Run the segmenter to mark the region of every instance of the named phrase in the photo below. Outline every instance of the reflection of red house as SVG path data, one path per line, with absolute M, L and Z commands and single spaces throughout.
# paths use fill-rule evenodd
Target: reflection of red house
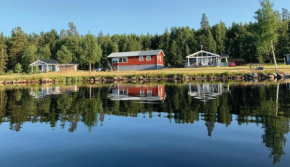
M 118 71 L 135 70 L 154 70 L 163 69 L 163 58 L 165 55 L 163 51 L 161 50 L 150 50 L 148 51 L 142 51 L 124 52 L 120 52 L 112 53 L 107 57 L 112 59 L 112 65 L 114 69 Z
M 164 86 L 162 85 L 149 86 L 147 85 L 116 85 L 111 88 L 111 91 L 109 95 L 107 96 L 112 100 L 135 100 L 154 101 L 160 101 L 165 100 L 165 93 Z

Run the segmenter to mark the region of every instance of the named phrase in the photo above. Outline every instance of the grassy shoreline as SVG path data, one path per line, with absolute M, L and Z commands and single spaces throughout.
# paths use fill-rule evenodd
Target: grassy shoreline
M 215 77 L 226 76 L 245 75 L 251 73 L 270 74 L 274 72 L 275 66 L 273 65 L 265 65 L 266 70 L 262 71 L 254 69 L 250 69 L 249 66 L 227 67 L 213 67 L 191 68 L 171 68 L 173 69 L 166 68 L 161 70 L 141 71 L 122 71 L 100 72 L 92 72 L 90 75 L 88 71 L 66 72 L 54 72 L 34 74 L 22 74 L 0 75 L 0 81 L 11 80 L 39 80 L 47 78 L 60 80 L 60 82 L 68 79 L 72 81 L 82 80 L 92 78 L 98 78 L 105 77 L 103 78 L 126 77 L 137 77 L 160 78 L 185 77 Z M 284 65 L 279 65 L 279 73 L 290 74 L 290 66 Z

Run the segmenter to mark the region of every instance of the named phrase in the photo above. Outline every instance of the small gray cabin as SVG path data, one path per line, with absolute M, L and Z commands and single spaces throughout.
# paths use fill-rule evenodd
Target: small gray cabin
M 77 71 L 78 64 L 71 62 L 67 64 L 61 64 L 56 60 L 38 60 L 30 64 L 31 70 L 32 73 L 34 69 L 38 70 L 38 72 L 42 72 L 59 71 Z

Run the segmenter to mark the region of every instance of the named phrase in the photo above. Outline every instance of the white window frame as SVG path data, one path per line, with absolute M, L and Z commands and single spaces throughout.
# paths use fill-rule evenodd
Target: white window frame
M 113 65 L 115 63 L 119 63 L 119 58 L 113 58 L 112 61 Z
M 146 61 L 149 61 L 151 61 L 151 57 L 152 56 L 146 56 Z M 150 59 L 148 60 L 149 57 L 150 57 Z
M 128 58 L 126 57 L 120 57 L 119 59 L 119 63 L 128 63 Z M 124 61 L 125 60 L 127 61 Z
M 139 56 L 139 61 L 144 61 L 144 57 L 143 56 Z

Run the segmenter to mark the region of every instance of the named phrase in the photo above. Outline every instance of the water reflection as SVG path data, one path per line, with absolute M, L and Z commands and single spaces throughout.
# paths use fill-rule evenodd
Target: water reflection
M 90 131 L 96 126 L 106 126 L 105 117 L 109 115 L 131 117 L 137 117 L 146 113 L 152 118 L 162 113 L 167 115 L 166 119 L 177 124 L 193 124 L 196 122 L 204 121 L 207 130 L 204 134 L 210 136 L 214 136 L 216 124 L 230 126 L 233 122 L 239 125 L 248 124 L 255 124 L 260 125 L 264 130 L 261 141 L 269 150 L 274 164 L 280 161 L 281 156 L 285 154 L 284 148 L 287 140 L 285 136 L 289 133 L 290 111 L 289 100 L 290 102 L 290 93 L 289 84 L 271 85 L 266 84 L 257 86 L 252 85 L 246 86 L 217 83 L 212 84 L 208 83 L 189 84 L 187 85 L 180 84 L 155 84 L 133 85 L 120 84 L 99 86 L 101 85 L 78 86 L 49 86 L 18 89 L 0 89 L 0 123 L 8 122 L 10 130 L 19 131 L 25 127 L 24 122 L 37 123 L 48 123 L 53 129 L 57 127 L 60 121 L 59 127 L 64 129 L 66 125 L 69 126 L 68 131 L 72 132 L 76 131 L 79 123 L 82 122 Z M 138 103 L 143 101 L 164 101 L 161 103 Z
M 224 93 L 230 93 L 229 84 L 217 83 L 196 83 L 194 84 L 188 84 L 187 86 L 189 89 L 188 95 L 194 97 L 194 98 L 204 102 L 204 104 L 209 100 L 211 100 L 216 99 L 216 98 Z
M 70 86 L 57 86 L 47 85 L 43 85 L 40 87 L 34 87 L 30 88 L 30 95 L 37 99 L 42 98 L 49 96 L 55 96 L 61 94 L 70 94 L 74 93 L 78 91 L 78 86 L 74 85 Z
M 109 99 L 114 101 L 115 100 L 119 100 L 124 101 L 122 100 L 126 100 L 149 101 L 161 101 L 165 100 L 165 94 L 164 85 L 126 85 L 119 84 L 111 86 L 109 91 L 108 98 Z

